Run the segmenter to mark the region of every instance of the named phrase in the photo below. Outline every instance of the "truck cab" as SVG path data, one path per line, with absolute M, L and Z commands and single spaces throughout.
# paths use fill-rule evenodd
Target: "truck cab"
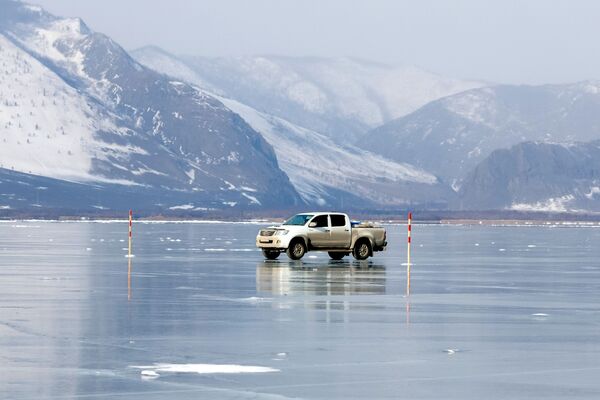
M 351 225 L 347 216 L 343 214 L 325 214 L 316 216 L 309 222 L 307 234 L 310 242 L 314 248 L 349 248 L 351 243 Z

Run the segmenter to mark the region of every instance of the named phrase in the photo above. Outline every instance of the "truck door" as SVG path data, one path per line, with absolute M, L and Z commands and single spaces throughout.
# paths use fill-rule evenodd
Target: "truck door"
M 329 221 L 328 215 L 320 215 L 313 218 L 311 222 L 309 223 L 308 236 L 313 247 L 326 247 L 330 246 L 330 234 Z M 313 223 L 317 225 L 313 227 L 309 227 Z
M 331 214 L 330 217 L 331 222 L 330 243 L 330 247 L 349 248 L 351 243 L 351 232 L 350 223 L 345 215 L 341 214 Z

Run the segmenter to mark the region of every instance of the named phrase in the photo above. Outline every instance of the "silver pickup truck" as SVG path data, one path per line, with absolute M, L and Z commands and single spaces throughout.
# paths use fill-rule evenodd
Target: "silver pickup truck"
M 339 260 L 351 253 L 358 260 L 365 260 L 375 252 L 384 250 L 387 244 L 385 228 L 371 224 L 352 224 L 347 214 L 324 212 L 300 213 L 290 218 L 281 225 L 259 230 L 256 240 L 256 244 L 262 251 L 265 258 L 273 260 L 278 258 L 283 251 L 293 260 L 299 260 L 309 251 L 327 251 L 330 257 L 335 260 Z

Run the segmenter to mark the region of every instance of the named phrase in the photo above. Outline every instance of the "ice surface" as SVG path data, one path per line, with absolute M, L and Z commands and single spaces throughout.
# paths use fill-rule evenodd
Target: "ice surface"
M 134 228 L 131 301 L 127 299 L 127 259 L 123 258 L 123 243 L 129 228 L 123 223 L 0 222 L 0 394 L 7 399 L 119 398 L 136 399 L 383 399 L 600 399 L 600 332 L 598 328 L 600 281 L 600 230 L 588 224 L 560 224 L 514 227 L 413 225 L 413 237 L 411 297 L 405 297 L 405 225 L 388 225 L 389 250 L 366 262 L 330 261 L 324 252 L 295 263 L 282 256 L 276 261 L 263 261 L 260 252 L 204 251 L 209 248 L 252 249 L 259 226 L 253 224 L 197 223 L 135 223 Z M 220 366 L 268 368 L 279 372 L 221 374 L 204 372 Z M 161 239 L 182 240 L 168 253 Z

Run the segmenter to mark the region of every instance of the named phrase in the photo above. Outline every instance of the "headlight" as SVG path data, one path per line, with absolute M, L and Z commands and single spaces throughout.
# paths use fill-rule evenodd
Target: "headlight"
M 290 232 L 287 230 L 277 230 L 275 234 L 279 236 L 286 235 Z

